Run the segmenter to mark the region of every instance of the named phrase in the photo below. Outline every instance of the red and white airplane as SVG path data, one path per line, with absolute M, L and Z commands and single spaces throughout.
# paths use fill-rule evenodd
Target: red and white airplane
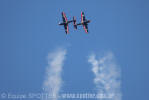
M 64 25 L 64 28 L 67 35 L 69 33 L 69 29 L 68 24 L 72 22 L 73 22 L 73 20 L 69 21 L 68 21 L 65 13 L 63 12 L 62 11 L 62 16 L 63 22 L 58 24 L 60 25 Z
M 90 20 L 87 20 L 85 17 L 84 12 L 81 12 L 81 23 L 76 24 L 76 20 L 75 17 L 73 17 L 74 27 L 76 30 L 78 25 L 83 25 L 83 27 L 86 33 L 88 33 L 88 23 L 90 23 Z

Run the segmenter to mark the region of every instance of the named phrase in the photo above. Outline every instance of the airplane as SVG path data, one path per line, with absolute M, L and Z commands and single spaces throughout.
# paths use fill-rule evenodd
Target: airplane
M 69 32 L 68 24 L 72 22 L 73 22 L 73 20 L 69 21 L 68 21 L 65 13 L 63 12 L 61 13 L 62 15 L 63 22 L 58 24 L 60 25 L 64 25 L 64 28 L 67 35 Z
M 74 27 L 76 30 L 78 25 L 83 25 L 83 27 L 86 33 L 88 33 L 88 23 L 90 23 L 90 20 L 87 20 L 85 17 L 84 12 L 81 12 L 81 23 L 76 24 L 76 20 L 75 17 L 73 17 Z

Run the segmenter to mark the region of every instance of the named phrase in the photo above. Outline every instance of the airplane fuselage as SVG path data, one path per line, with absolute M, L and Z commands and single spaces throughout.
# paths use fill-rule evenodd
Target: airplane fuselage
M 87 21 L 84 21 L 80 23 L 76 24 L 79 25 L 84 25 L 90 23 L 90 20 L 85 20 Z
M 67 25 L 69 23 L 67 22 L 68 23 L 64 22 L 63 23 L 59 23 L 59 25 Z
M 59 23 L 59 25 L 67 25 L 72 22 L 74 21 L 72 20 L 70 21 Z
M 83 25 L 91 22 L 89 21 L 91 20 L 87 20 L 80 23 L 83 24 Z

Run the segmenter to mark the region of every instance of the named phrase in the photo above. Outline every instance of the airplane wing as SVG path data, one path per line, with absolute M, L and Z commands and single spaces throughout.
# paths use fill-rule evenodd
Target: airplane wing
M 81 22 L 84 22 L 85 21 L 85 17 L 84 12 L 81 12 Z
M 68 21 L 66 16 L 64 12 L 62 12 L 62 16 L 63 22 L 66 22 L 67 24 L 67 20 Z
M 65 13 L 63 12 L 62 11 L 62 16 L 63 22 L 67 23 L 68 21 Z M 64 28 L 67 35 L 69 33 L 68 24 L 64 24 Z
M 64 25 L 64 26 L 66 34 L 70 33 L 69 32 L 68 24 Z
M 88 24 L 84 24 L 83 27 L 86 33 L 88 33 Z

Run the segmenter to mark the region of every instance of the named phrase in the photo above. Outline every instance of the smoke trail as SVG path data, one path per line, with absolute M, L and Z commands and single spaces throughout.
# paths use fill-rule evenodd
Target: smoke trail
M 62 81 L 61 76 L 62 68 L 66 53 L 66 50 L 64 49 L 57 49 L 57 50 L 53 52 L 48 54 L 48 65 L 46 71 L 46 75 L 44 83 L 44 92 L 49 93 L 47 94 L 51 97 L 49 98 L 50 97 L 46 97 L 43 99 L 50 100 L 48 99 L 52 100 L 56 100 L 58 99 L 57 97 L 59 93 L 60 89 L 62 85 Z
M 113 54 L 111 53 L 107 53 L 104 57 L 97 60 L 95 54 L 93 54 L 89 57 L 88 62 L 92 64 L 92 71 L 94 74 L 95 75 L 94 82 L 96 86 L 97 90 L 97 91 L 100 95 L 101 93 L 109 97 L 101 97 L 98 99 L 111 100 L 121 100 L 120 81 L 121 83 L 120 78 L 120 70 L 119 66 L 115 63 Z

